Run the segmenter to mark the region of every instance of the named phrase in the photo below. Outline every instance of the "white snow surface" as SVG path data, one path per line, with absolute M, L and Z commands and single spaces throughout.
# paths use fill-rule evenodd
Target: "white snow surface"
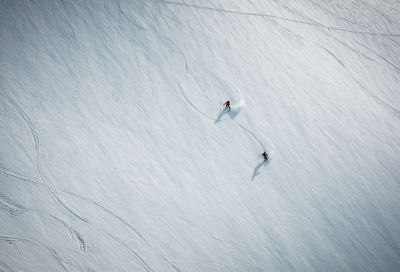
M 1 0 L 0 6 L 0 271 L 361 271 L 400 271 L 400 2 L 396 0 L 378 1 L 302 0 L 284 1 L 239 0 L 103 1 L 98 0 L 56 1 Z M 225 100 L 232 101 L 232 112 L 220 111 Z M 261 154 L 266 149 L 272 159 L 263 165 Z

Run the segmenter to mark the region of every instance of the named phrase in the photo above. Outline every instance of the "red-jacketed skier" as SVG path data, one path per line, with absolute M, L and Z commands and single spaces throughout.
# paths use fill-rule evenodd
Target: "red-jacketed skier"
M 230 105 L 230 101 L 229 100 L 227 101 L 223 104 L 225 107 L 224 111 L 226 109 L 228 109 L 229 112 L 231 109 Z

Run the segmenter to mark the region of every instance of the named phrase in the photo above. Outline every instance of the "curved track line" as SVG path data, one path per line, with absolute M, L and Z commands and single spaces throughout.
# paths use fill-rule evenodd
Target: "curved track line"
M 201 10 L 205 10 L 223 13 L 229 14 L 233 14 L 247 16 L 251 16 L 269 18 L 297 23 L 300 24 L 308 25 L 321 28 L 325 28 L 331 31 L 346 32 L 354 34 L 358 34 L 375 36 L 394 37 L 400 37 L 400 34 L 396 33 L 382 33 L 376 32 L 360 31 L 348 29 L 341 28 L 332 26 L 326 26 L 320 23 L 313 20 L 313 22 L 302 21 L 283 17 L 278 16 L 271 14 L 256 13 L 239 11 L 229 10 L 218 8 L 188 4 L 169 1 L 162 2 L 168 5 L 172 5 L 181 6 L 189 8 L 193 8 Z
M 139 231 L 137 231 L 135 227 L 134 227 L 126 221 L 116 214 L 103 206 L 94 201 L 75 193 L 65 191 L 61 191 L 62 193 L 75 197 L 84 201 L 88 203 L 90 203 L 96 206 L 101 209 L 105 212 L 118 220 L 131 229 L 134 233 L 140 237 L 140 239 L 146 242 L 146 241 Z
M 104 231 L 107 235 L 115 241 L 122 245 L 127 249 L 134 255 L 136 260 L 141 263 L 144 269 L 149 272 L 153 272 L 154 270 L 150 268 L 150 267 L 138 253 L 124 242 L 120 240 L 120 239 L 108 232 Z
M 178 267 L 172 263 L 167 259 L 165 257 L 161 257 L 169 264 L 170 264 L 171 267 L 177 272 L 181 272 L 183 271 L 178 268 L 180 267 Z
M 379 105 L 380 105 L 391 113 L 397 117 L 400 117 L 400 110 L 392 106 L 372 93 L 364 86 L 351 74 L 352 78 L 361 86 L 364 93 L 371 97 Z M 361 56 L 371 61 L 375 62 L 377 61 L 370 58 L 358 50 L 350 46 L 341 40 L 326 33 L 321 32 L 321 34 L 325 35 L 328 37 L 332 38 L 337 41 L 350 50 L 356 54 Z M 398 67 L 389 61 L 385 58 L 376 53 L 369 48 L 362 44 L 358 42 L 357 43 L 370 51 L 393 67 L 396 71 L 400 71 L 399 67 Z M 339 64 L 340 64 L 346 69 L 342 61 L 338 58 L 331 52 L 325 48 L 316 43 L 312 41 L 311 42 L 317 45 L 323 49 L 329 54 L 337 60 Z M 290 31 L 293 34 L 297 36 L 306 41 L 308 40 L 303 37 L 298 35 Z M 394 39 L 388 38 L 396 43 L 397 43 Z M 273 19 L 270 20 L 274 21 Z
M 71 226 L 64 221 L 52 215 L 48 215 L 52 218 L 63 225 L 69 232 L 75 236 L 80 246 L 81 251 L 84 252 L 86 251 L 86 244 L 84 239 L 81 234 L 77 231 Z
M 0 210 L 2 210 L 9 214 L 12 217 L 17 216 L 25 212 L 26 208 L 23 206 L 1 195 L 0 196 Z
M 28 243 L 44 248 L 48 251 L 49 251 L 51 255 L 59 264 L 63 269 L 65 271 L 69 272 L 69 271 L 64 264 L 64 263 L 60 257 L 57 252 L 54 248 L 40 242 L 35 241 L 25 238 L 8 236 L 4 235 L 0 235 L 0 240 L 7 241 L 5 242 L 12 243 L 19 242 L 24 243 Z
M 169 1 L 162 2 L 168 5 L 173 5 L 180 6 L 197 9 L 202 10 L 206 10 L 223 13 L 248 16 L 263 17 L 278 19 L 297 23 L 311 25 L 315 25 L 314 23 L 303 21 L 287 18 L 270 14 L 259 13 L 247 12 L 237 11 L 218 8 L 196 5 L 181 3 Z
M 161 34 L 156 28 L 152 29 L 155 33 L 157 37 L 158 38 L 167 46 L 167 50 L 171 50 L 173 51 L 172 47 L 175 48 L 175 51 L 182 56 L 184 62 L 184 66 L 187 73 L 188 71 L 188 66 L 187 59 L 183 52 L 182 51 L 171 39 L 166 36 Z
M 381 105 L 395 116 L 399 118 L 400 118 L 400 110 L 392 106 L 391 105 L 375 95 L 360 82 L 350 73 L 350 74 L 354 81 L 356 81 L 364 92 L 365 93 L 373 99 L 376 103 Z
M 12 177 L 23 181 L 35 184 L 38 184 L 43 185 L 43 184 L 29 177 L 27 177 L 18 173 L 11 171 L 5 168 L 0 164 L 0 173 L 4 174 L 6 176 Z
M 345 68 L 345 66 L 339 58 L 329 50 L 326 48 L 314 42 L 313 43 L 322 49 L 326 52 L 332 57 L 344 68 Z
M 178 82 L 178 84 L 180 91 L 181 94 L 189 105 L 192 107 L 199 113 L 208 119 L 212 120 L 213 121 L 215 120 L 209 116 L 208 115 L 204 113 L 198 108 L 188 99 L 184 93 L 184 92 L 180 84 Z
M 267 150 L 266 149 L 264 145 L 259 138 L 255 136 L 255 134 L 248 129 L 241 125 L 242 124 L 234 123 L 242 129 L 256 141 L 260 146 L 263 150 Z
M 124 224 L 125 225 L 130 229 L 137 235 L 138 235 L 141 240 L 155 252 L 154 248 L 153 247 L 141 234 L 137 229 L 125 220 L 113 212 L 109 210 L 100 204 L 87 198 L 71 192 L 62 191 L 60 192 L 74 197 L 75 197 L 93 205 L 94 205 Z M 102 229 L 101 228 L 102 231 L 121 244 L 134 254 L 143 265 L 146 264 L 149 270 L 145 269 L 148 271 L 153 271 L 146 263 L 137 253 L 136 251 L 135 251 L 125 243 L 120 240 L 108 232 Z M 161 254 L 157 253 L 158 256 L 165 260 L 176 270 L 178 268 L 170 262 L 166 257 Z
M 365 48 L 376 56 L 381 59 L 388 64 L 398 72 L 400 72 L 400 68 L 384 57 L 374 51 L 368 47 L 361 43 L 357 41 L 355 42 L 357 43 L 361 46 Z
M 47 180 L 44 175 L 44 174 L 40 168 L 39 163 L 39 151 L 40 143 L 37 131 L 32 121 L 26 113 L 22 110 L 20 106 L 11 99 L 7 97 L 0 93 L 3 98 L 7 100 L 13 109 L 18 112 L 21 117 L 25 122 L 28 126 L 34 141 L 34 146 L 36 155 L 34 163 L 36 167 L 38 175 L 39 175 L 41 180 L 50 194 L 56 201 L 57 203 L 70 213 L 79 219 L 83 221 L 87 222 L 86 218 L 82 217 L 68 207 L 64 202 L 60 200 Z

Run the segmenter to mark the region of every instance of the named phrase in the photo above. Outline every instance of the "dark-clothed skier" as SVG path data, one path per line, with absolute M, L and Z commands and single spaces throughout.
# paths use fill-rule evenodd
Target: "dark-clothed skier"
M 264 158 L 264 162 L 267 162 L 268 160 L 268 155 L 265 150 L 262 154 L 263 158 Z
M 225 107 L 226 110 L 227 108 L 229 112 L 231 109 L 230 105 L 230 101 L 229 100 L 227 101 L 223 104 Z

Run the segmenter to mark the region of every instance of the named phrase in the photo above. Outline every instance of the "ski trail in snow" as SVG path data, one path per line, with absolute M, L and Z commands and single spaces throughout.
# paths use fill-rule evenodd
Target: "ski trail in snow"
M 256 137 L 254 133 L 240 124 L 236 124 L 249 135 L 258 143 L 261 148 L 261 149 L 266 150 L 265 146 L 264 145 L 258 137 Z
M 326 48 L 322 46 L 317 43 L 313 42 L 315 44 L 326 52 L 331 56 L 344 68 L 345 68 L 345 66 L 342 62 L 336 55 Z
M 357 41 L 355 42 L 357 43 L 361 46 L 365 48 L 370 52 L 388 64 L 398 72 L 400 72 L 400 68 L 384 57 L 372 50 L 372 49 Z
M 380 105 L 387 110 L 397 117 L 400 117 L 400 110 L 392 106 L 388 103 L 381 99 L 375 95 L 370 91 L 362 84 L 351 74 L 352 78 L 359 84 L 364 92 L 369 96 L 379 105 Z M 370 61 L 376 62 L 376 60 L 372 59 L 364 54 L 360 51 L 350 46 L 346 43 L 341 40 L 326 33 L 320 32 L 328 37 L 332 38 L 357 55 L 361 56 Z M 365 48 L 384 61 L 394 68 L 396 71 L 400 71 L 400 68 L 385 58 L 376 53 L 369 48 L 364 45 L 364 44 L 357 42 L 360 45 Z M 311 42 L 315 44 L 321 48 L 334 58 L 342 67 L 346 68 L 342 61 L 328 49 L 312 41 Z M 303 37 L 298 35 L 292 31 L 288 30 L 290 33 L 303 40 L 309 41 Z M 390 40 L 397 42 L 389 37 Z M 271 18 L 271 20 L 275 22 L 275 20 Z M 284 26 L 283 29 L 287 30 Z M 294 11 L 289 10 L 292 12 Z
M 375 63 L 377 61 L 369 57 L 363 53 L 359 50 L 353 47 L 352 47 L 343 41 L 333 36 L 328 36 L 332 38 L 343 45 L 345 47 L 350 50 L 355 54 Z
M 82 252 L 85 252 L 86 250 L 86 244 L 84 239 L 82 235 L 71 226 L 64 221 L 52 215 L 48 215 L 52 218 L 63 225 L 74 237 L 75 235 L 75 237 L 79 244 L 79 246 Z
M 291 8 L 290 7 L 285 5 L 281 5 L 280 3 L 277 4 L 291 13 L 299 16 L 302 17 L 309 22 L 316 26 L 323 27 L 324 27 L 324 25 L 311 18 L 307 16 L 303 13 L 295 9 Z
M 341 20 L 350 23 L 354 25 L 359 25 L 359 23 L 348 19 L 340 16 L 323 7 L 317 3 L 311 0 L 309 0 L 307 1 L 312 3 L 312 5 L 313 5 L 319 9 L 320 9 L 324 12 L 331 15 L 332 16 L 338 20 Z
M 106 234 L 115 241 L 122 245 L 127 249 L 134 255 L 136 260 L 140 263 L 141 263 L 144 269 L 149 272 L 153 272 L 154 270 L 150 268 L 150 267 L 138 253 L 124 242 L 117 237 L 108 232 L 105 231 Z
M 116 2 L 118 9 L 118 11 L 121 15 L 122 16 L 128 20 L 131 24 L 135 26 L 139 29 L 143 31 L 147 31 L 146 30 L 143 26 L 139 25 L 136 21 L 128 16 L 124 13 L 122 8 L 121 7 L 119 2 L 118 1 Z
M 22 109 L 19 105 L 9 98 L 0 93 L 3 98 L 8 101 L 10 106 L 18 113 L 28 126 L 34 141 L 35 154 L 36 154 L 34 163 L 36 167 L 37 172 L 41 180 L 45 186 L 51 196 L 55 199 L 57 203 L 70 213 L 79 219 L 87 222 L 87 219 L 79 215 L 68 207 L 56 194 L 51 186 L 45 177 L 40 167 L 39 162 L 39 151 L 40 143 L 37 131 L 32 121 L 26 113 Z
M 188 104 L 192 107 L 199 113 L 208 119 L 213 120 L 213 118 L 212 118 L 206 114 L 204 113 L 189 100 L 185 94 L 180 84 L 178 82 L 178 86 L 180 90 L 180 92 L 183 97 Z
M 120 221 L 127 226 L 137 234 L 147 246 L 148 246 L 154 251 L 154 249 L 138 231 L 130 224 L 119 216 L 114 213 L 103 206 L 87 198 L 74 193 L 63 191 L 63 193 L 76 197 L 84 201 L 92 204 L 100 208 L 108 214 L 112 216 Z M 150 272 L 154 271 L 135 250 L 126 243 L 121 240 L 109 232 L 103 229 L 96 227 L 115 241 L 120 244 L 124 247 L 135 256 L 136 260 L 141 263 L 146 271 Z M 180 271 L 179 268 L 172 264 L 164 255 L 158 254 L 159 256 L 172 266 L 175 270 Z M 74 233 L 80 234 L 78 232 L 72 229 Z M 84 249 L 86 247 L 82 237 Z M 66 225 L 67 229 L 70 225 Z M 56 219 L 58 218 L 52 217 Z
M 167 1 L 162 2 L 168 5 L 173 5 L 202 10 L 205 10 L 217 12 L 229 14 L 242 15 L 247 16 L 264 17 L 278 19 L 297 23 L 310 25 L 314 25 L 314 23 L 287 18 L 271 14 L 262 13 L 246 12 L 231 10 L 224 9 L 197 5 L 168 1 Z
M 376 103 L 381 105 L 394 115 L 395 117 L 400 118 L 400 110 L 392 106 L 391 105 L 375 95 L 350 73 L 350 74 L 354 81 L 356 81 L 361 88 L 364 92 L 365 93 L 373 99 Z
M 167 259 L 165 257 L 161 257 L 169 264 L 170 264 L 171 267 L 177 272 L 182 272 L 182 270 L 180 270 L 177 266 L 172 263 Z
M 271 14 L 260 13 L 250 12 L 237 11 L 211 7 L 197 5 L 168 1 L 164 1 L 165 4 L 170 5 L 180 6 L 184 7 L 217 12 L 228 14 L 232 14 L 245 16 L 249 16 L 269 18 L 277 20 L 289 21 L 290 22 L 307 25 L 315 27 L 327 29 L 330 31 L 345 32 L 355 34 L 375 36 L 392 37 L 400 37 L 400 33 L 385 33 L 366 31 L 360 31 L 332 26 L 327 26 L 320 23 L 314 20 L 310 21 L 303 21 L 284 17 L 278 16 Z
M 4 168 L 2 164 L 0 164 L 0 173 L 1 173 L 6 176 L 12 177 L 23 181 L 35 184 L 41 184 L 41 185 L 43 184 L 29 177 L 27 177 L 18 173 L 11 171 L 5 168 Z
M 184 62 L 185 71 L 188 72 L 188 66 L 187 59 L 185 55 L 179 47 L 169 38 L 161 34 L 156 28 L 152 29 L 156 34 L 157 38 L 159 38 L 166 46 L 168 50 L 170 50 L 174 51 L 172 48 L 175 48 L 175 51 L 179 53 L 182 57 Z
M 19 204 L 1 195 L 0 196 L 0 210 L 2 210 L 9 214 L 12 217 L 17 216 L 25 212 L 26 208 Z
M 25 238 L 9 236 L 4 235 L 0 235 L 0 240 L 2 240 L 12 244 L 17 242 L 21 242 L 22 244 L 27 243 L 29 243 L 36 246 L 41 247 L 47 250 L 50 254 L 57 262 L 63 269 L 65 271 L 69 272 L 69 271 L 66 267 L 63 261 L 60 257 L 56 250 L 48 245 L 32 240 Z
M 96 206 L 101 209 L 105 212 L 124 224 L 125 225 L 131 229 L 135 233 L 139 236 L 141 240 L 145 241 L 144 237 L 141 235 L 139 231 L 137 231 L 135 227 L 134 227 L 125 220 L 113 212 L 101 205 L 96 202 L 78 194 L 70 192 L 65 191 L 61 191 L 61 192 L 66 194 L 80 199 L 88 203 L 90 203 Z
M 152 247 L 136 228 L 116 214 L 103 206 L 94 201 L 87 198 L 71 192 L 63 191 L 60 193 L 64 193 L 71 196 L 78 198 L 99 208 L 116 219 L 121 222 L 134 232 L 142 241 L 154 251 L 153 247 Z M 109 236 L 114 240 L 128 249 L 143 266 L 148 272 L 154 271 L 149 266 L 140 256 L 138 253 L 124 242 L 110 233 L 104 230 L 101 230 Z M 165 256 L 160 255 L 160 257 L 166 260 Z

